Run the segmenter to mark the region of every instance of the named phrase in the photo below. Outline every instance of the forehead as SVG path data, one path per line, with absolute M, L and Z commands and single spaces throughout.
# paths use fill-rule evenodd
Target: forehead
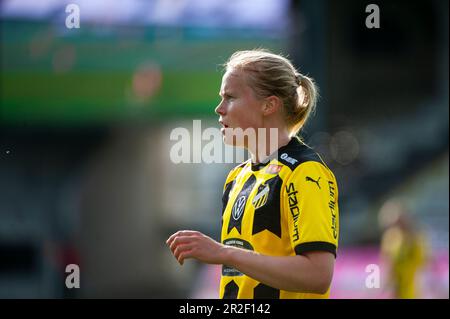
M 242 71 L 234 69 L 230 69 L 232 70 L 228 70 L 223 76 L 222 79 L 221 92 L 228 91 L 244 90 L 248 87 L 245 80 L 245 75 Z

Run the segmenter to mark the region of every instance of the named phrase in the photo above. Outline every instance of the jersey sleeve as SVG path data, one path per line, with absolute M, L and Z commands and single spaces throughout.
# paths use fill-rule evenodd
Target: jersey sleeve
M 286 211 L 291 244 L 296 254 L 299 255 L 312 251 L 326 251 L 332 253 L 336 258 L 336 253 L 338 244 L 339 228 L 338 190 L 336 180 L 331 171 L 321 163 L 312 161 L 308 161 L 303 163 L 296 167 L 286 182 L 282 196 L 283 206 Z

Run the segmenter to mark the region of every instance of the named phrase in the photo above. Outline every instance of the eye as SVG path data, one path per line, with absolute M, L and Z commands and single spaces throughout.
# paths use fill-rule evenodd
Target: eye
M 236 97 L 229 94 L 223 94 L 225 95 L 221 95 L 222 99 L 222 101 L 226 101 L 226 102 L 234 100 Z

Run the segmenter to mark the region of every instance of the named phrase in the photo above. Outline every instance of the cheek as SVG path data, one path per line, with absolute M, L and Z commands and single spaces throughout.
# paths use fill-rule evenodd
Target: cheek
M 258 127 L 260 124 L 258 120 L 257 111 L 253 105 L 246 103 L 240 102 L 242 103 L 236 103 L 230 108 L 230 112 L 233 116 L 233 119 L 238 126 L 244 129 L 251 127 Z
M 242 119 L 241 120 L 244 124 L 242 125 L 245 125 L 245 128 L 257 128 L 261 126 L 262 124 L 259 117 L 258 118 L 258 113 L 253 110 L 249 108 L 248 108 L 245 113 L 245 114 L 242 115 Z
M 245 122 L 245 128 L 255 128 L 259 127 L 260 123 L 259 122 L 253 113 L 249 113 L 244 120 Z

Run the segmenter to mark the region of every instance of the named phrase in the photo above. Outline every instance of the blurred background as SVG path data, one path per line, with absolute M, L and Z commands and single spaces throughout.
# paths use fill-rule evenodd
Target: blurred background
M 368 29 L 365 24 L 369 1 L 285 0 L 4 0 L 0 2 L 1 33 L 0 128 L 0 298 L 217 298 L 220 267 L 190 261 L 180 268 L 164 242 L 170 234 L 180 229 L 197 229 L 219 240 L 222 189 L 227 173 L 235 164 L 174 164 L 170 159 L 171 131 L 180 126 L 192 131 L 194 118 L 202 120 L 202 128 L 219 127 L 214 109 L 218 102 L 223 63 L 234 51 L 263 47 L 289 56 L 300 71 L 316 79 L 322 95 L 315 115 L 303 132 L 304 139 L 322 155 L 338 179 L 340 195 L 340 238 L 331 298 L 449 298 L 449 154 L 448 1 L 376 1 L 380 11 L 380 29 Z M 77 264 L 80 269 L 80 289 L 65 287 L 67 264 Z M 80 28 L 66 28 L 67 4 L 79 6 Z M 379 285 L 367 279 L 378 271 L 380 276 Z

